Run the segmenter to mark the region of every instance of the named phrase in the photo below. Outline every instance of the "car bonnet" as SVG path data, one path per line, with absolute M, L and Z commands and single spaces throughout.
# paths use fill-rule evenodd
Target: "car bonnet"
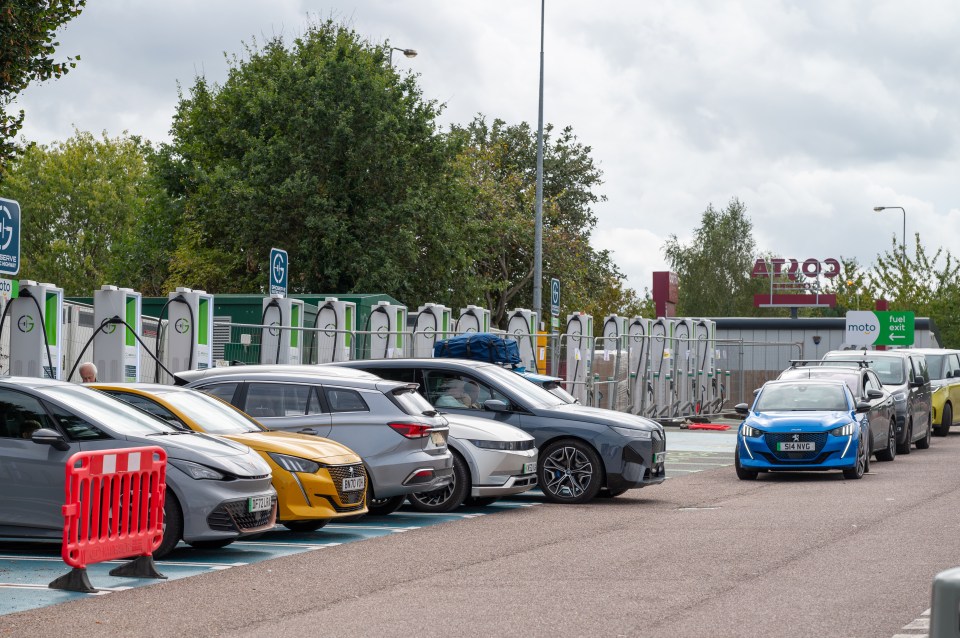
M 449 425 L 451 437 L 463 440 L 519 441 L 533 440 L 532 436 L 520 429 L 510 425 L 479 417 L 449 413 L 444 413 Z
M 329 439 L 311 435 L 280 431 L 267 431 L 225 435 L 224 436 L 235 442 L 244 444 L 257 451 L 278 453 L 333 465 L 354 464 L 361 462 L 360 456 L 345 446 Z
M 768 432 L 812 431 L 816 432 L 827 431 L 851 423 L 851 413 L 844 411 L 804 411 L 800 412 L 782 411 L 770 411 L 772 412 L 751 413 L 744 424 L 752 426 Z
M 536 410 L 538 415 L 587 422 L 599 423 L 610 426 L 627 427 L 643 430 L 657 430 L 662 432 L 662 426 L 651 420 L 640 416 L 618 411 L 610 410 L 577 404 L 563 404 Z
M 270 468 L 260 456 L 245 445 L 222 438 L 195 432 L 180 432 L 175 434 L 139 437 L 148 444 L 160 446 L 167 451 L 169 458 L 190 461 L 240 476 L 262 476 L 270 473 Z

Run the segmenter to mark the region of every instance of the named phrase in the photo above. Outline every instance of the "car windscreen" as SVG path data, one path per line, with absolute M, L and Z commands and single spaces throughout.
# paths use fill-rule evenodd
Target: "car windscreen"
M 529 381 L 514 372 L 492 365 L 487 365 L 477 369 L 479 373 L 481 370 L 487 377 L 495 380 L 496 384 L 506 389 L 511 393 L 517 396 L 530 407 L 537 408 L 548 408 L 560 405 L 566 405 L 566 402 L 536 384 Z
M 393 396 L 396 401 L 404 412 L 410 415 L 436 414 L 436 409 L 426 399 L 414 389 L 399 388 L 393 391 Z
M 930 354 L 926 354 L 925 357 L 929 375 L 931 380 L 939 380 L 946 379 L 947 366 L 945 366 L 947 359 L 946 355 Z
M 38 391 L 45 396 L 69 406 L 71 412 L 104 425 L 112 432 L 127 436 L 144 436 L 155 434 L 180 433 L 177 429 L 164 421 L 107 394 L 80 386 L 58 385 L 39 388 Z
M 178 392 L 167 392 L 162 395 L 162 399 L 170 405 L 187 415 L 201 427 L 207 433 L 220 435 L 239 434 L 265 431 L 258 424 L 239 411 L 217 399 L 197 391 L 180 391 Z
M 876 373 L 880 380 L 885 385 L 900 385 L 905 383 L 904 370 L 902 360 L 898 357 L 866 356 L 857 358 L 866 361 L 869 367 Z M 838 365 L 852 367 L 856 367 L 859 363 L 837 361 L 835 362 L 831 361 L 830 365 Z M 840 359 L 845 358 L 841 356 L 834 357 L 828 356 L 823 360 L 828 361 L 835 358 Z
M 785 383 L 779 384 L 767 384 L 762 390 L 754 406 L 754 411 L 759 412 L 788 411 L 844 411 L 848 409 L 848 403 L 842 386 L 837 384 Z

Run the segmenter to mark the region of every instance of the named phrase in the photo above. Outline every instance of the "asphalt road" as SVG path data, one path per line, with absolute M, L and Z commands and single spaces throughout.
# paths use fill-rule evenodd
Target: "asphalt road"
M 199 636 L 280 637 L 346 634 L 357 636 L 508 636 L 818 637 L 891 637 L 901 633 L 930 606 L 930 587 L 935 573 L 960 565 L 960 432 L 891 463 L 872 463 L 871 472 L 860 481 L 845 481 L 837 474 L 771 475 L 754 482 L 740 482 L 729 465 L 687 474 L 660 485 L 582 506 L 545 505 L 444 524 L 188 578 L 0 617 L 0 636 Z

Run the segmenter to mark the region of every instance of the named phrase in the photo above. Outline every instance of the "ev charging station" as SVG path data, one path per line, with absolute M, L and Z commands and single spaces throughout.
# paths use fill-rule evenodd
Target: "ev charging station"
M 566 328 L 566 353 L 567 391 L 583 404 L 587 403 L 587 387 L 586 383 L 592 372 L 593 348 L 593 316 L 580 312 L 568 314 Z
M 434 345 L 439 340 L 447 338 L 452 333 L 452 309 L 440 304 L 428 303 L 419 307 L 414 320 L 413 331 L 413 357 L 418 358 L 432 358 Z
M 706 319 L 695 320 L 694 331 L 698 371 L 698 391 L 696 400 L 701 413 L 712 411 L 715 400 L 720 396 L 719 389 L 719 378 L 717 374 L 715 354 L 716 350 L 716 325 L 714 321 Z
M 622 348 L 623 344 L 623 338 L 627 333 L 627 317 L 619 317 L 617 314 L 612 314 L 605 317 L 603 327 L 602 348 L 604 359 L 607 360 L 611 357 L 616 355 Z
M 697 379 L 696 372 L 696 347 L 694 341 L 694 321 L 690 319 L 674 319 L 673 324 L 673 335 L 676 351 L 674 370 L 675 375 L 674 392 L 674 402 L 670 416 L 674 416 L 692 413 L 695 400 Z
M 201 370 L 214 366 L 212 353 L 214 297 L 202 290 L 194 290 L 184 287 L 180 287 L 168 294 L 168 305 L 167 344 L 165 348 L 165 365 L 171 373 L 195 369 Z
M 399 358 L 405 356 L 406 348 L 406 330 L 408 315 L 408 308 L 403 305 L 394 304 L 384 301 L 380 301 L 371 308 L 371 312 L 367 319 L 366 342 L 368 346 L 368 359 L 384 359 Z
M 521 360 L 525 368 L 529 371 L 540 373 L 536 349 L 537 329 L 538 317 L 537 313 L 528 309 L 518 308 L 513 310 L 508 314 L 507 335 L 518 342 Z
M 302 363 L 304 302 L 299 299 L 287 298 L 277 294 L 263 299 L 262 308 L 260 355 L 260 364 L 297 364 Z
M 675 354 L 673 339 L 673 323 L 669 320 L 660 318 L 653 321 L 650 326 L 650 382 L 653 389 L 653 402 L 647 409 L 646 415 L 654 418 L 667 415 L 672 404 L 673 388 L 673 369 Z
M 11 324 L 10 336 L 10 375 L 21 376 L 60 379 L 62 368 L 62 336 L 63 290 L 49 283 L 39 283 L 29 280 L 19 280 L 19 296 L 9 301 L 9 312 Z
M 461 309 L 459 317 L 456 323 L 456 333 L 463 334 L 473 332 L 482 333 L 486 333 L 490 331 L 490 311 L 484 308 L 474 305 L 470 305 Z
M 109 285 L 103 285 L 100 290 L 94 291 L 94 327 L 96 331 L 93 343 L 93 361 L 97 368 L 97 380 L 101 382 L 136 382 L 140 381 L 141 359 L 141 346 L 137 336 L 142 334 L 142 299 L 140 294 L 128 288 L 120 288 Z M 99 329 L 106 322 L 116 318 L 122 319 L 124 323 L 110 323 Z
M 650 320 L 638 316 L 630 319 L 627 329 L 627 342 L 631 405 L 629 410 L 634 414 L 643 414 L 647 405 L 653 400 L 648 391 L 648 376 L 650 349 Z
M 354 335 L 356 328 L 356 303 L 342 301 L 335 297 L 328 297 L 318 306 L 314 328 L 318 328 L 313 334 L 313 341 L 316 345 L 316 363 L 347 361 L 352 358 L 351 353 L 354 341 Z
M 603 322 L 600 353 L 605 366 L 609 371 L 601 386 L 602 390 L 598 393 L 604 399 L 597 403 L 598 407 L 610 409 L 616 409 L 617 389 L 619 385 L 619 381 L 622 362 L 621 356 L 627 331 L 627 318 L 612 314 L 605 317 Z

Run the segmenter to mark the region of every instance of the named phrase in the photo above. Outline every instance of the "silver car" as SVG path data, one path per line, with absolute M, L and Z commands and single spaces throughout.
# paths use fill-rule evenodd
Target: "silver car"
M 255 452 L 242 445 L 201 434 L 184 432 L 142 411 L 99 392 L 74 384 L 47 379 L 7 377 L 0 380 L 0 537 L 58 541 L 62 539 L 64 523 L 61 508 L 64 500 L 65 464 L 74 452 L 156 445 L 167 451 L 167 460 L 164 537 L 154 556 L 158 558 L 168 554 L 181 539 L 196 548 L 224 547 L 236 539 L 265 531 L 275 526 L 277 507 L 269 466 Z
M 411 494 L 408 500 L 414 509 L 429 512 L 450 512 L 465 503 L 474 506 L 486 506 L 504 496 L 522 493 L 534 487 L 537 482 L 536 473 L 538 454 L 533 437 L 519 429 L 509 425 L 473 416 L 446 414 L 450 430 L 448 444 L 453 453 L 453 482 L 437 490 Z
M 388 514 L 401 506 L 408 495 L 415 492 L 436 490 L 451 482 L 453 474 L 453 458 L 446 444 L 449 430 L 446 419 L 418 394 L 416 385 L 386 380 L 358 371 L 325 367 L 290 365 L 249 365 L 180 372 L 175 375 L 178 383 L 205 391 L 233 404 L 269 428 L 312 434 L 329 438 L 346 445 L 362 457 L 368 473 L 368 512 L 377 515 Z

